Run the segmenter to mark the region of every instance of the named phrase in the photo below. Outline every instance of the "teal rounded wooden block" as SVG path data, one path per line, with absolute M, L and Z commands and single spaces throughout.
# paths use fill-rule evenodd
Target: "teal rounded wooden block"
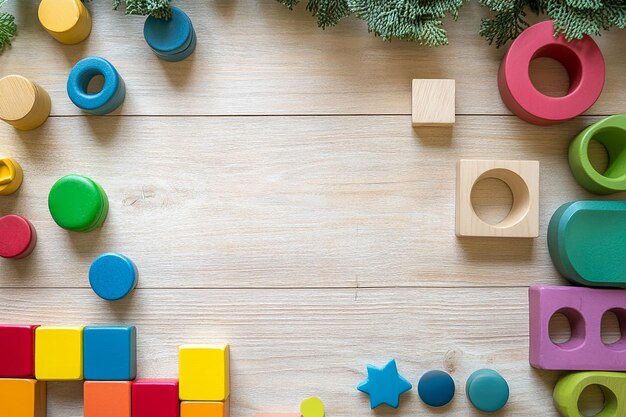
M 569 280 L 580 285 L 603 287 L 626 287 L 626 201 L 578 201 L 563 205 L 553 215 L 548 228 L 548 248 L 554 264 L 558 271 Z
M 589 191 L 596 194 L 610 194 L 626 190 L 626 115 L 613 115 L 593 124 L 581 132 L 572 142 L 569 149 L 569 163 L 573 174 L 579 184 Z M 594 139 L 605 147 L 609 156 L 609 165 L 603 173 L 598 172 L 592 165 L 589 156 L 589 145 Z
M 494 370 L 488 369 L 481 369 L 474 372 L 468 379 L 466 385 L 466 395 L 475 408 L 484 412 L 496 412 L 504 407 L 508 401 L 509 397 L 509 387 L 507 382 L 499 373 Z

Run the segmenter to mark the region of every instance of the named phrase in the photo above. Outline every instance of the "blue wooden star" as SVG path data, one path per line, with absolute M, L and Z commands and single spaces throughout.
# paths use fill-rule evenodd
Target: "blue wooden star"
M 412 384 L 404 378 L 398 374 L 396 362 L 393 358 L 382 368 L 377 368 L 371 365 L 367 365 L 368 377 L 356 387 L 360 391 L 366 393 L 370 396 L 370 408 L 374 409 L 382 404 L 386 404 L 396 409 L 399 404 L 400 395 L 412 389 Z

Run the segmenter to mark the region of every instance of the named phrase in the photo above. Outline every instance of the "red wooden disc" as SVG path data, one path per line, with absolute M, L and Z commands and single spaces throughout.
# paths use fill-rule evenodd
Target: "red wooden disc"
M 7 215 L 0 218 L 0 257 L 7 258 L 14 258 L 18 259 L 28 256 L 33 250 L 36 244 L 36 232 L 32 224 L 26 219 L 17 215 Z

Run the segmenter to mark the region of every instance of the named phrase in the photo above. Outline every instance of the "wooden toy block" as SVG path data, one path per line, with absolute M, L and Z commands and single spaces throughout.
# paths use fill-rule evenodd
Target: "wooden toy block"
M 491 237 L 516 237 L 531 238 L 538 237 L 539 231 L 539 161 L 462 160 L 457 163 L 456 216 L 456 235 L 460 237 L 468 236 Z M 507 184 L 513 195 L 513 205 L 507 217 L 498 224 L 492 225 L 485 222 L 478 216 L 474 210 L 471 199 L 472 190 L 476 183 L 486 178 L 496 178 Z
M 126 93 L 125 83 L 116 69 L 108 60 L 100 57 L 91 56 L 83 59 L 76 63 L 70 72 L 67 83 L 67 92 L 70 99 L 77 107 L 89 113 L 96 115 L 104 115 L 112 112 L 122 105 L 124 101 Z M 99 92 L 93 94 L 87 91 L 89 83 L 95 76 L 102 76 L 104 80 L 102 88 Z
M 208 402 L 204 401 L 200 402 L 190 401 L 181 401 L 180 417 L 229 417 L 230 401 L 228 398 L 225 402 L 213 401 Z
M 0 325 L 0 378 L 34 378 L 35 372 L 34 366 L 35 346 L 35 330 L 39 325 Z
M 9 75 L 0 79 L 0 119 L 20 130 L 31 130 L 36 128 L 43 124 L 47 119 L 50 113 L 51 107 L 51 101 L 49 95 L 43 88 L 33 81 L 18 75 Z
M 256 415 L 255 413 L 255 417 L 302 417 L 300 413 L 257 413 Z
M 7 215 L 0 218 L 0 257 L 14 259 L 21 259 L 26 257 L 32 253 L 36 245 L 37 239 L 36 231 L 32 223 L 23 217 L 16 215 Z
M 109 207 L 108 198 L 102 187 L 94 181 L 84 176 L 71 174 L 63 177 L 56 182 L 51 189 L 48 198 L 48 205 L 50 213 L 57 225 L 67 230 L 79 232 L 88 232 L 101 227 L 107 216 Z
M 455 80 L 445 79 L 414 79 L 412 82 L 412 122 L 413 126 L 426 126 L 451 125 L 455 123 Z
M 181 345 L 179 351 L 180 399 L 190 401 L 225 401 L 229 395 L 229 345 Z
M 86 326 L 83 332 L 84 376 L 85 380 L 114 381 L 133 380 L 136 375 L 136 328 L 132 326 Z
M 600 49 L 591 37 L 585 36 L 581 39 L 568 40 L 562 35 L 554 37 L 555 30 L 552 19 L 535 24 L 524 30 L 512 43 L 501 64 L 498 76 L 498 84 L 502 100 L 509 110 L 525 121 L 539 125 L 548 125 L 565 121 L 580 115 L 590 108 L 600 96 L 605 82 L 605 63 Z M 551 58 L 561 63 L 567 70 L 571 83 L 569 91 L 564 97 L 554 97 L 543 94 L 535 87 L 530 77 L 530 65 L 533 60 L 542 57 Z
M 93 262 L 89 271 L 89 279 L 90 285 L 94 292 L 100 297 L 108 301 L 117 301 L 129 295 L 134 289 L 137 283 L 137 268 L 130 258 L 118 253 L 104 253 L 97 257 Z
M 609 194 L 626 191 L 626 115 L 615 115 L 603 119 L 586 128 L 571 142 L 569 149 L 569 165 L 574 176 L 580 185 L 590 192 L 597 194 Z M 596 141 L 604 146 L 609 156 L 609 165 L 603 173 L 598 172 L 593 166 L 589 157 L 589 146 L 592 141 Z
M 76 44 L 81 42 L 89 36 L 92 26 L 92 19 L 87 9 L 80 0 L 42 0 L 39 6 L 38 13 L 38 17 L 41 24 L 51 36 L 61 43 L 66 44 Z
M 46 417 L 46 382 L 30 379 L 0 379 L 0 417 Z
M 412 385 L 398 373 L 396 362 L 393 358 L 383 368 L 377 368 L 371 365 L 367 365 L 368 377 L 357 386 L 357 390 L 365 393 L 370 396 L 370 406 L 372 410 L 383 404 L 387 405 L 394 408 L 398 408 L 401 395 L 406 392 L 412 390 Z
M 626 232 L 626 201 L 578 201 L 565 204 L 559 208 L 551 218 L 548 229 L 548 248 L 555 267 L 565 277 L 576 284 L 599 287 L 626 287 Z
M 166 61 L 174 62 L 183 60 L 193 53 L 196 46 L 196 35 L 190 18 L 180 9 L 176 7 L 171 7 L 172 15 L 169 20 L 160 19 L 150 16 L 146 19 L 144 26 L 144 38 L 157 57 Z
M 324 417 L 325 413 L 323 403 L 321 399 L 317 397 L 311 397 L 302 401 L 300 406 L 300 410 L 302 417 Z
M 36 379 L 41 380 L 83 380 L 83 327 L 45 327 L 43 326 L 36 329 L 35 338 L 35 371 Z
M 602 372 L 595 371 L 591 372 L 581 372 L 569 374 L 561 378 L 556 385 L 553 394 L 554 403 L 557 409 L 563 417 L 581 417 L 578 404 L 579 398 L 584 390 L 588 387 L 594 385 L 598 386 L 604 394 L 604 406 L 602 410 L 594 415 L 604 417 L 619 417 L 626 416 L 626 374 L 614 372 Z
M 179 417 L 180 413 L 180 407 L 178 395 L 179 389 L 179 384 L 177 379 L 141 379 L 135 381 L 132 385 L 132 417 Z
M 23 170 L 16 160 L 9 158 L 0 159 L 0 195 L 10 195 L 17 191 L 21 186 L 23 178 Z
M 480 369 L 471 374 L 466 383 L 466 395 L 474 407 L 480 411 L 490 413 L 498 411 L 504 407 L 508 401 L 509 397 L 509 387 L 506 381 L 497 371 L 489 369 Z
M 626 323 L 626 296 L 622 290 L 593 289 L 577 287 L 552 287 L 534 286 L 529 288 L 530 358 L 530 364 L 535 368 L 551 370 L 581 370 L 626 371 L 626 338 L 610 345 L 605 345 L 601 339 L 601 326 L 603 314 L 612 310 L 621 322 L 622 332 Z M 571 339 L 564 343 L 556 344 L 550 339 L 549 330 L 550 318 L 559 312 L 569 320 L 571 329 Z
M 128 381 L 86 381 L 84 384 L 84 417 L 131 417 L 131 388 L 132 382 Z

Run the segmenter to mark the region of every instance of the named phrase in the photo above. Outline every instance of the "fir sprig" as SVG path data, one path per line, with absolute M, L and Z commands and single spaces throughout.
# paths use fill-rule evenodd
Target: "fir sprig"
M 143 15 L 145 16 L 150 15 L 158 18 L 169 19 L 171 16 L 170 4 L 169 0 L 113 0 L 113 7 L 116 11 L 124 1 L 125 5 L 125 15 Z
M 10 45 L 11 39 L 15 36 L 17 29 L 15 22 L 15 18 L 11 14 L 3 11 L 0 15 L 0 51 L 4 50 L 5 46 Z M 6 2 L 6 0 L 0 0 L 0 8 L 2 8 Z

